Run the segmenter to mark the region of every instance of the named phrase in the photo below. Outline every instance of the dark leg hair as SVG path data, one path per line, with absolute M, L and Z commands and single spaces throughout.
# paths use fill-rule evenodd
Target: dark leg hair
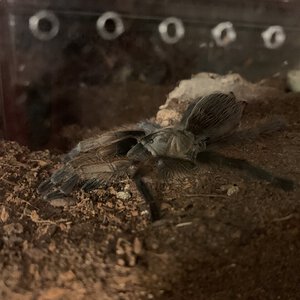
M 223 155 L 215 152 L 209 151 L 211 152 L 203 152 L 198 154 L 197 161 L 201 163 L 211 164 L 215 164 L 220 166 L 224 166 L 230 168 L 236 169 L 247 172 L 250 175 L 255 178 L 269 182 L 275 186 L 280 188 L 286 191 L 293 190 L 295 186 L 293 181 L 285 178 L 274 176 L 269 172 L 259 167 L 255 166 L 251 164 L 246 160 L 229 157 Z
M 159 205 L 155 199 L 154 199 L 153 195 L 150 190 L 146 183 L 144 181 L 141 175 L 138 170 L 137 171 L 133 176 L 133 180 L 135 183 L 138 190 L 141 194 L 149 206 L 150 212 L 150 216 L 152 221 L 155 221 L 160 219 L 160 210 Z

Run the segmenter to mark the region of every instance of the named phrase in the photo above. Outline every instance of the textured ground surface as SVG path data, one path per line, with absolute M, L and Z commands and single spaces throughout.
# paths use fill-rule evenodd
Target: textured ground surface
M 160 197 L 162 202 L 163 220 L 152 224 L 148 220 L 147 208 L 130 180 L 117 183 L 108 188 L 87 194 L 79 191 L 74 192 L 67 201 L 62 199 L 49 203 L 42 201 L 36 193 L 36 186 L 55 169 L 59 167 L 59 157 L 47 151 L 33 152 L 14 143 L 0 141 L 0 299 L 36 299 L 40 300 L 79 299 L 192 299 L 300 299 L 300 201 L 299 188 L 292 192 L 284 192 L 265 183 L 249 179 L 244 175 L 231 170 L 204 167 L 198 175 L 192 175 L 179 182 L 169 182 L 160 186 Z M 283 114 L 289 122 L 287 130 L 253 143 L 222 149 L 222 153 L 241 158 L 246 158 L 253 163 L 300 182 L 300 94 L 286 94 L 268 103 L 248 105 L 243 122 L 250 124 L 269 114 Z

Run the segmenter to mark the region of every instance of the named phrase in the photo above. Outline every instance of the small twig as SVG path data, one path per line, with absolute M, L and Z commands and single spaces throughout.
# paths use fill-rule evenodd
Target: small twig
M 23 199 L 20 199 L 22 203 L 25 203 L 33 208 L 38 209 L 37 207 L 32 204 L 28 201 Z
M 180 223 L 175 225 L 175 227 L 177 227 L 178 228 L 187 226 L 192 225 L 192 222 L 183 222 L 185 223 Z
M 26 168 L 29 166 L 25 164 L 15 160 L 16 161 L 12 161 L 10 164 L 1 162 L 0 163 L 1 166 L 10 167 L 10 168 L 13 167 L 22 167 Z
M 25 203 L 25 206 L 21 215 L 19 219 L 21 219 L 19 220 L 23 219 L 24 216 L 28 216 L 28 214 L 26 213 L 28 206 L 32 206 L 30 207 L 37 209 L 37 207 L 36 207 L 29 202 L 23 199 L 19 199 L 21 200 L 21 203 Z
M 284 217 L 279 218 L 275 218 L 271 221 L 276 222 L 280 222 L 289 220 L 293 218 L 294 216 L 294 214 L 290 214 Z
M 19 220 L 22 220 L 24 216 L 27 216 L 27 214 L 25 213 L 27 209 L 28 205 L 28 204 L 27 202 L 23 210 L 21 215 L 20 216 Z
M 34 217 L 30 214 L 26 214 L 24 215 L 30 218 L 32 222 L 39 224 L 49 224 L 56 225 L 60 223 L 64 223 L 69 224 L 67 223 L 72 224 L 70 223 L 72 222 L 67 219 L 63 219 L 53 220 L 53 221 L 48 219 L 48 220 L 41 219 L 37 219 L 33 218 Z
M 60 219 L 58 220 L 53 221 L 49 220 L 37 220 L 33 221 L 34 223 L 43 224 L 48 224 L 57 225 L 59 223 L 63 223 L 64 221 L 67 225 L 69 223 L 68 219 Z
M 220 198 L 228 198 L 228 196 L 219 194 L 210 194 L 201 193 L 197 194 L 186 194 L 183 196 L 188 197 L 201 197 L 199 196 L 205 197 Z

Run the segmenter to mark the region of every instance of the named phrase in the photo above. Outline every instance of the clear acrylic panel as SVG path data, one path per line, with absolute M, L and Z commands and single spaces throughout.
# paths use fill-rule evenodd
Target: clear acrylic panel
M 132 0 L 112 1 L 61 1 L 0 0 L 0 73 L 1 127 L 2 135 L 7 138 L 16 140 L 33 148 L 39 148 L 52 145 L 59 147 L 67 146 L 61 132 L 67 126 L 75 124 L 80 127 L 108 129 L 122 124 L 135 122 L 153 115 L 168 93 L 180 79 L 188 78 L 193 74 L 204 71 L 220 73 L 237 72 L 248 79 L 255 81 L 272 75 L 278 72 L 283 73 L 290 69 L 299 68 L 300 32 L 299 20 L 300 4 L 296 1 L 263 0 L 257 1 L 234 1 L 230 0 L 200 1 L 159 0 L 137 1 Z

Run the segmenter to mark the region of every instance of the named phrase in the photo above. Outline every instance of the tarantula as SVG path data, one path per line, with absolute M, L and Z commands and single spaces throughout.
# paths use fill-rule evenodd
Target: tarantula
M 64 166 L 53 174 L 50 178 L 42 183 L 38 188 L 44 199 L 52 199 L 64 196 L 70 193 L 74 187 L 80 185 L 83 190 L 88 191 L 98 188 L 102 185 L 115 180 L 125 174 L 131 177 L 149 206 L 152 220 L 160 219 L 159 205 L 144 179 L 148 176 L 157 176 L 165 179 L 173 175 L 183 175 L 190 171 L 195 169 L 203 164 L 214 164 L 243 171 L 258 179 L 267 181 L 284 190 L 293 190 L 293 181 L 283 178 L 274 176 L 269 172 L 251 164 L 245 160 L 224 156 L 214 151 L 214 149 L 223 145 L 235 143 L 245 140 L 253 140 L 260 135 L 271 133 L 284 127 L 284 122 L 279 118 L 273 118 L 259 123 L 253 128 L 239 129 L 241 118 L 246 102 L 237 100 L 233 93 L 226 94 L 220 93 L 214 93 L 207 96 L 199 98 L 192 102 L 183 114 L 181 121 L 176 126 L 163 128 L 155 124 L 148 122 L 141 123 L 134 129 L 126 129 L 107 132 L 101 135 L 82 141 L 64 157 Z

